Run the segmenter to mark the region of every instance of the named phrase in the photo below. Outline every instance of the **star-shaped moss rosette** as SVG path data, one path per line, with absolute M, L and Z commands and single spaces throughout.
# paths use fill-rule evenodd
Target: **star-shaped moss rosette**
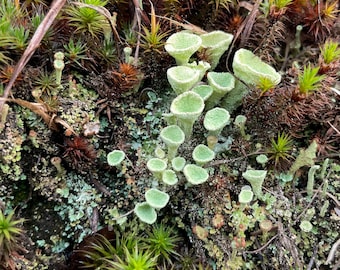
M 173 34 L 168 38 L 164 47 L 167 52 L 173 57 L 174 57 L 178 66 L 187 64 L 188 63 L 191 56 L 198 50 L 202 43 L 202 39 L 197 35 L 186 31 L 182 31 Z

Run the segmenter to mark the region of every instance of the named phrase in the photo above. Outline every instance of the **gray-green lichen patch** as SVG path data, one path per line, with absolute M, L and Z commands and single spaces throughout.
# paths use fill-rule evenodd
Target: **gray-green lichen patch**
M 9 112 L 7 116 L 7 120 L 3 129 L 0 134 L 0 179 L 4 179 L 17 181 L 18 180 L 22 180 L 26 178 L 23 172 L 22 165 L 21 167 L 20 163 L 22 156 L 21 152 L 22 150 L 23 144 L 26 139 L 26 135 L 24 129 L 23 122 L 19 115 L 11 108 L 9 108 Z

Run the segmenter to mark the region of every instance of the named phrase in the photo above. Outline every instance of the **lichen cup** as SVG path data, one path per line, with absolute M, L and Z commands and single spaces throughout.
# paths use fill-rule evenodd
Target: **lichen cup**
M 251 185 L 254 195 L 258 196 L 256 197 L 261 197 L 262 193 L 262 185 L 267 174 L 267 171 L 265 170 L 257 170 L 249 169 L 245 171 L 247 172 L 242 173 L 242 177 L 246 179 Z
M 234 88 L 235 84 L 235 79 L 231 73 L 225 72 L 208 72 L 207 76 L 208 84 L 212 87 L 213 91 L 213 92 L 206 102 L 206 109 L 210 109 L 214 107 L 224 96 Z
M 147 168 L 151 171 L 153 175 L 156 179 L 161 180 L 163 171 L 166 169 L 167 165 L 167 163 L 162 159 L 156 158 L 152 158 L 148 160 L 147 164 Z
M 143 203 L 138 203 L 135 205 L 134 212 L 140 220 L 148 224 L 152 224 L 156 222 L 157 218 L 157 214 L 155 209 L 146 202 L 141 202 Z
M 178 66 L 187 64 L 188 63 L 191 56 L 198 50 L 202 43 L 202 39 L 197 35 L 186 31 L 182 31 L 173 34 L 168 38 L 164 47 L 167 52 L 173 57 L 174 57 Z
M 147 191 L 146 190 L 145 196 L 146 202 L 152 207 L 158 210 L 166 206 L 170 198 L 170 196 L 165 192 L 159 190 L 155 188 L 152 188 Z
M 245 49 L 240 49 L 235 53 L 232 66 L 235 76 L 240 79 L 247 84 L 255 86 L 259 83 L 260 78 L 267 78 L 275 85 L 279 84 L 281 80 L 281 75 L 272 67 L 268 64 L 264 62 L 258 57 L 250 51 Z
M 167 156 L 168 154 L 168 159 L 171 161 L 177 154 L 178 149 L 180 145 L 184 142 L 185 138 L 185 134 L 184 133 L 180 127 L 176 125 L 171 125 L 162 129 L 160 133 L 160 137 L 165 144 L 167 145 L 168 151 Z
M 210 65 L 211 65 L 211 70 L 215 69 L 215 68 L 219 62 L 220 59 L 223 54 L 229 47 L 233 39 L 233 35 L 222 31 L 221 30 L 217 30 L 204 34 L 200 35 L 201 39 L 202 39 L 202 43 L 201 47 L 206 49 L 206 52 L 208 56 Z
M 222 108 L 217 107 L 208 111 L 205 115 L 203 123 L 204 127 L 208 130 L 208 135 L 210 136 L 214 136 L 218 137 L 225 126 L 229 123 L 230 117 L 230 115 L 228 111 Z
M 200 72 L 197 70 L 190 67 L 184 66 L 176 66 L 169 68 L 167 71 L 167 77 L 168 81 L 172 88 L 175 92 L 178 95 L 189 90 L 191 88 L 199 81 Z
M 122 162 L 125 158 L 125 153 L 123 151 L 119 150 L 114 150 L 109 153 L 108 152 L 107 159 L 108 163 L 110 166 L 119 167 L 121 167 L 120 166 Z
M 205 102 L 211 95 L 212 94 L 213 90 L 211 86 L 206 84 L 199 84 L 190 90 L 200 95 Z
M 199 166 L 193 164 L 189 164 L 184 167 L 183 172 L 187 180 L 190 184 L 195 185 L 201 184 L 207 181 L 209 177 L 207 170 Z
M 190 138 L 191 134 L 192 134 L 194 122 L 195 122 L 204 110 L 204 102 L 202 98 L 197 94 L 193 92 L 189 91 L 176 97 L 172 102 L 170 108 L 171 113 L 177 117 L 178 126 L 183 130 L 186 139 Z
M 194 149 L 192 153 L 192 156 L 194 160 L 198 166 L 202 166 L 211 161 L 215 158 L 215 152 L 208 147 L 208 146 L 202 144 L 198 144 Z

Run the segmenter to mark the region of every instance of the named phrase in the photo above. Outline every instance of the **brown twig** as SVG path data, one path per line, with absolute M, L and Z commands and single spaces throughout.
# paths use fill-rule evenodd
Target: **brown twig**
M 248 39 L 254 24 L 258 10 L 259 7 L 262 1 L 263 0 L 257 0 L 255 4 L 253 6 L 251 10 L 251 11 L 247 17 L 242 23 L 235 34 L 226 59 L 226 65 L 229 71 L 228 65 L 229 59 L 232 52 L 232 49 L 234 46 L 239 37 L 240 37 L 240 42 L 239 46 L 242 47 L 247 39 Z
M 271 239 L 268 240 L 266 244 L 259 248 L 255 250 L 251 251 L 245 251 L 245 253 L 250 254 L 258 253 L 264 249 L 274 240 L 278 237 L 278 234 L 274 235 Z
M 138 61 L 140 44 L 141 34 L 141 17 L 143 14 L 143 13 L 138 0 L 133 0 L 134 8 L 135 6 L 135 11 L 132 28 L 133 30 L 136 26 L 138 27 L 137 32 L 137 39 L 135 52 L 134 59 L 134 65 L 137 66 Z
M 327 258 L 326 263 L 327 264 L 332 263 L 330 262 L 334 259 L 336 251 L 337 251 L 340 244 L 340 237 L 333 245 L 331 249 Z
M 26 49 L 21 57 L 14 70 L 9 82 L 4 90 L 3 99 L 0 100 L 0 118 L 1 116 L 3 107 L 10 93 L 10 91 L 20 73 L 32 56 L 37 48 L 39 47 L 41 41 L 55 19 L 57 15 L 67 0 L 54 0 L 51 5 L 50 9 L 41 23 L 38 27 L 28 45 Z

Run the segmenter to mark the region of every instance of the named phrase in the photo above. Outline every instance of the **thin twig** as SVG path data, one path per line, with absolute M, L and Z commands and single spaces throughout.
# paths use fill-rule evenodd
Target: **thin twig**
M 294 223 L 297 223 L 301 217 L 302 217 L 309 208 L 313 202 L 314 200 L 317 196 L 319 192 L 320 192 L 323 185 L 322 183 L 320 186 L 313 196 L 308 204 L 300 214 L 297 218 L 296 218 Z
M 337 134 L 340 135 L 340 131 L 333 125 L 328 121 L 326 122 L 332 127 L 334 131 L 336 131 Z
M 136 26 L 136 23 L 138 28 L 137 35 L 137 39 L 135 52 L 134 59 L 134 64 L 136 67 L 138 63 L 139 53 L 140 44 L 141 34 L 141 22 L 142 10 L 140 6 L 140 4 L 138 0 L 133 0 L 133 1 L 135 8 L 134 20 L 132 28 L 133 30 Z
M 21 72 L 36 50 L 39 46 L 41 41 L 55 19 L 61 9 L 65 5 L 66 0 L 54 0 L 51 5 L 50 9 L 39 26 L 38 27 L 28 45 L 16 66 L 13 72 L 9 82 L 6 87 L 4 91 L 3 98 L 0 102 L 0 119 L 1 117 L 2 111 L 5 101 L 8 97 L 11 89 L 15 81 Z
M 317 254 L 318 246 L 317 244 L 314 248 L 313 253 L 313 254 L 307 267 L 307 270 L 312 270 L 315 260 L 316 254 Z
M 258 253 L 264 249 L 274 240 L 278 237 L 278 234 L 274 235 L 270 240 L 269 239 L 267 243 L 258 249 L 251 251 L 245 251 L 245 253 L 250 254 Z
M 116 220 L 115 221 L 127 216 L 133 213 L 134 209 L 131 210 L 124 214 L 114 218 L 112 218 L 112 220 Z
M 326 261 L 326 264 L 328 264 L 334 259 L 336 251 L 337 251 L 338 247 L 340 244 L 340 237 L 333 245 L 330 251 Z
M 211 166 L 215 166 L 225 164 L 232 162 L 234 162 L 240 160 L 241 160 L 250 156 L 252 156 L 260 154 L 264 154 L 267 152 L 261 151 L 258 151 L 254 152 L 247 154 L 244 156 L 232 159 L 230 159 L 218 160 L 210 163 L 209 165 Z

